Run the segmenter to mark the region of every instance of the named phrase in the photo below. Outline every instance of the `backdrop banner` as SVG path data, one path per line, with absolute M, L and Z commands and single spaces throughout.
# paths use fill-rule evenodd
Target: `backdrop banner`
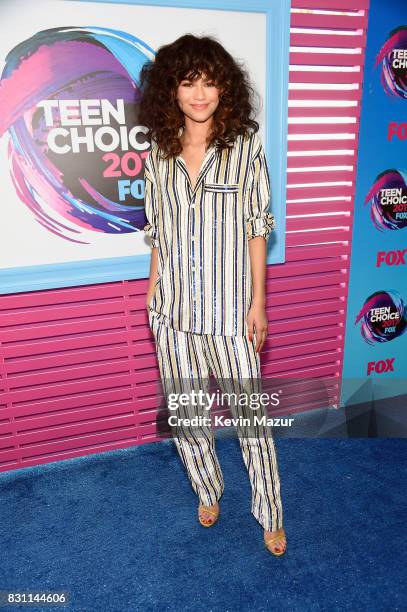
M 342 404 L 364 401 L 363 389 L 354 387 L 354 381 L 364 379 L 373 383 L 364 386 L 369 398 L 379 399 L 407 393 L 407 336 L 406 332 L 407 312 L 407 242 L 406 238 L 407 218 L 407 3 L 403 0 L 387 3 L 380 0 L 371 0 L 370 5 L 360 131 L 349 290 L 343 371 Z

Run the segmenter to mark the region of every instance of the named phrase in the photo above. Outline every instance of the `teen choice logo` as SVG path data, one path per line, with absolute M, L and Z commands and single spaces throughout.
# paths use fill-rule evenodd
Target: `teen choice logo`
M 407 98 L 407 26 L 402 26 L 391 31 L 388 38 L 380 50 L 376 57 L 375 67 L 381 63 L 382 67 L 381 81 L 384 89 L 389 95 L 397 96 L 401 98 Z
M 138 124 L 139 76 L 142 65 L 154 57 L 154 51 L 138 38 L 124 32 L 100 27 L 66 27 L 41 31 L 13 48 L 7 55 L 0 82 L 0 139 L 7 131 L 10 173 L 17 195 L 43 227 L 70 242 L 89 243 L 96 233 L 123 234 L 139 230 L 145 225 L 144 199 L 144 160 L 150 146 L 146 139 L 147 128 Z
M 380 50 L 376 58 L 375 67 L 380 63 L 382 63 L 381 81 L 385 91 L 390 95 L 396 96 L 407 99 L 407 26 L 400 26 L 391 32 L 387 40 Z
M 365 204 L 370 203 L 370 216 L 376 228 L 382 231 L 386 229 L 395 230 L 403 228 L 407 226 L 407 173 L 401 170 L 389 169 L 377 176 L 373 185 L 369 191 L 365 199 Z
M 358 314 L 355 321 L 355 325 L 361 321 L 361 332 L 362 336 L 368 344 L 373 344 L 376 342 L 387 342 L 396 338 L 402 335 L 406 329 L 407 317 L 405 306 L 398 292 L 392 290 L 390 291 L 378 291 L 369 296 Z

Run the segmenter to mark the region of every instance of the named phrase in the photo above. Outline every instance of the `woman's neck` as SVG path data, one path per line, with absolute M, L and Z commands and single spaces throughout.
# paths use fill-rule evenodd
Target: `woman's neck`
M 211 130 L 211 122 L 206 122 L 200 123 L 195 121 L 191 121 L 188 117 L 185 117 L 185 125 L 183 131 L 181 135 L 181 141 L 184 146 L 189 146 L 196 147 L 200 146 L 206 142 Z

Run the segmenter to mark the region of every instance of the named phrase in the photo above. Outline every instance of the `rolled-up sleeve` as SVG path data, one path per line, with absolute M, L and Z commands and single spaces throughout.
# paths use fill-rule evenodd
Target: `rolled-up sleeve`
M 155 176 L 152 170 L 151 159 L 151 150 L 145 160 L 144 173 L 145 188 L 144 193 L 144 197 L 145 213 L 147 222 L 143 229 L 146 235 L 150 237 L 152 248 L 159 246 L 158 216 L 159 202 L 159 194 L 157 189 Z
M 250 169 L 250 178 L 248 188 L 246 203 L 246 231 L 248 240 L 258 236 L 262 236 L 267 240 L 272 230 L 276 229 L 274 216 L 270 210 L 270 202 L 271 196 L 270 183 L 266 158 L 263 146 L 256 132 L 254 136 L 254 155 L 251 162 Z

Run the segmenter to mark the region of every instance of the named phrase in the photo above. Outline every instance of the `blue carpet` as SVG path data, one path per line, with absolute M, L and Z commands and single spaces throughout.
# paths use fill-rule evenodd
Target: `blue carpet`
M 210 530 L 200 526 L 196 518 L 197 502 L 172 441 L 145 445 L 1 474 L 0 545 L 1 549 L 0 590 L 69 591 L 71 600 L 66 608 L 21 606 L 0 608 L 6 611 L 27 609 L 114 612 L 158 610 L 191 611 L 279 610 L 288 611 L 402 611 L 407 606 L 406 563 L 406 439 L 276 439 L 288 549 L 282 558 L 275 558 L 263 547 L 261 528 L 250 512 L 250 486 L 236 438 L 217 438 L 217 451 L 226 481 L 219 522 Z

